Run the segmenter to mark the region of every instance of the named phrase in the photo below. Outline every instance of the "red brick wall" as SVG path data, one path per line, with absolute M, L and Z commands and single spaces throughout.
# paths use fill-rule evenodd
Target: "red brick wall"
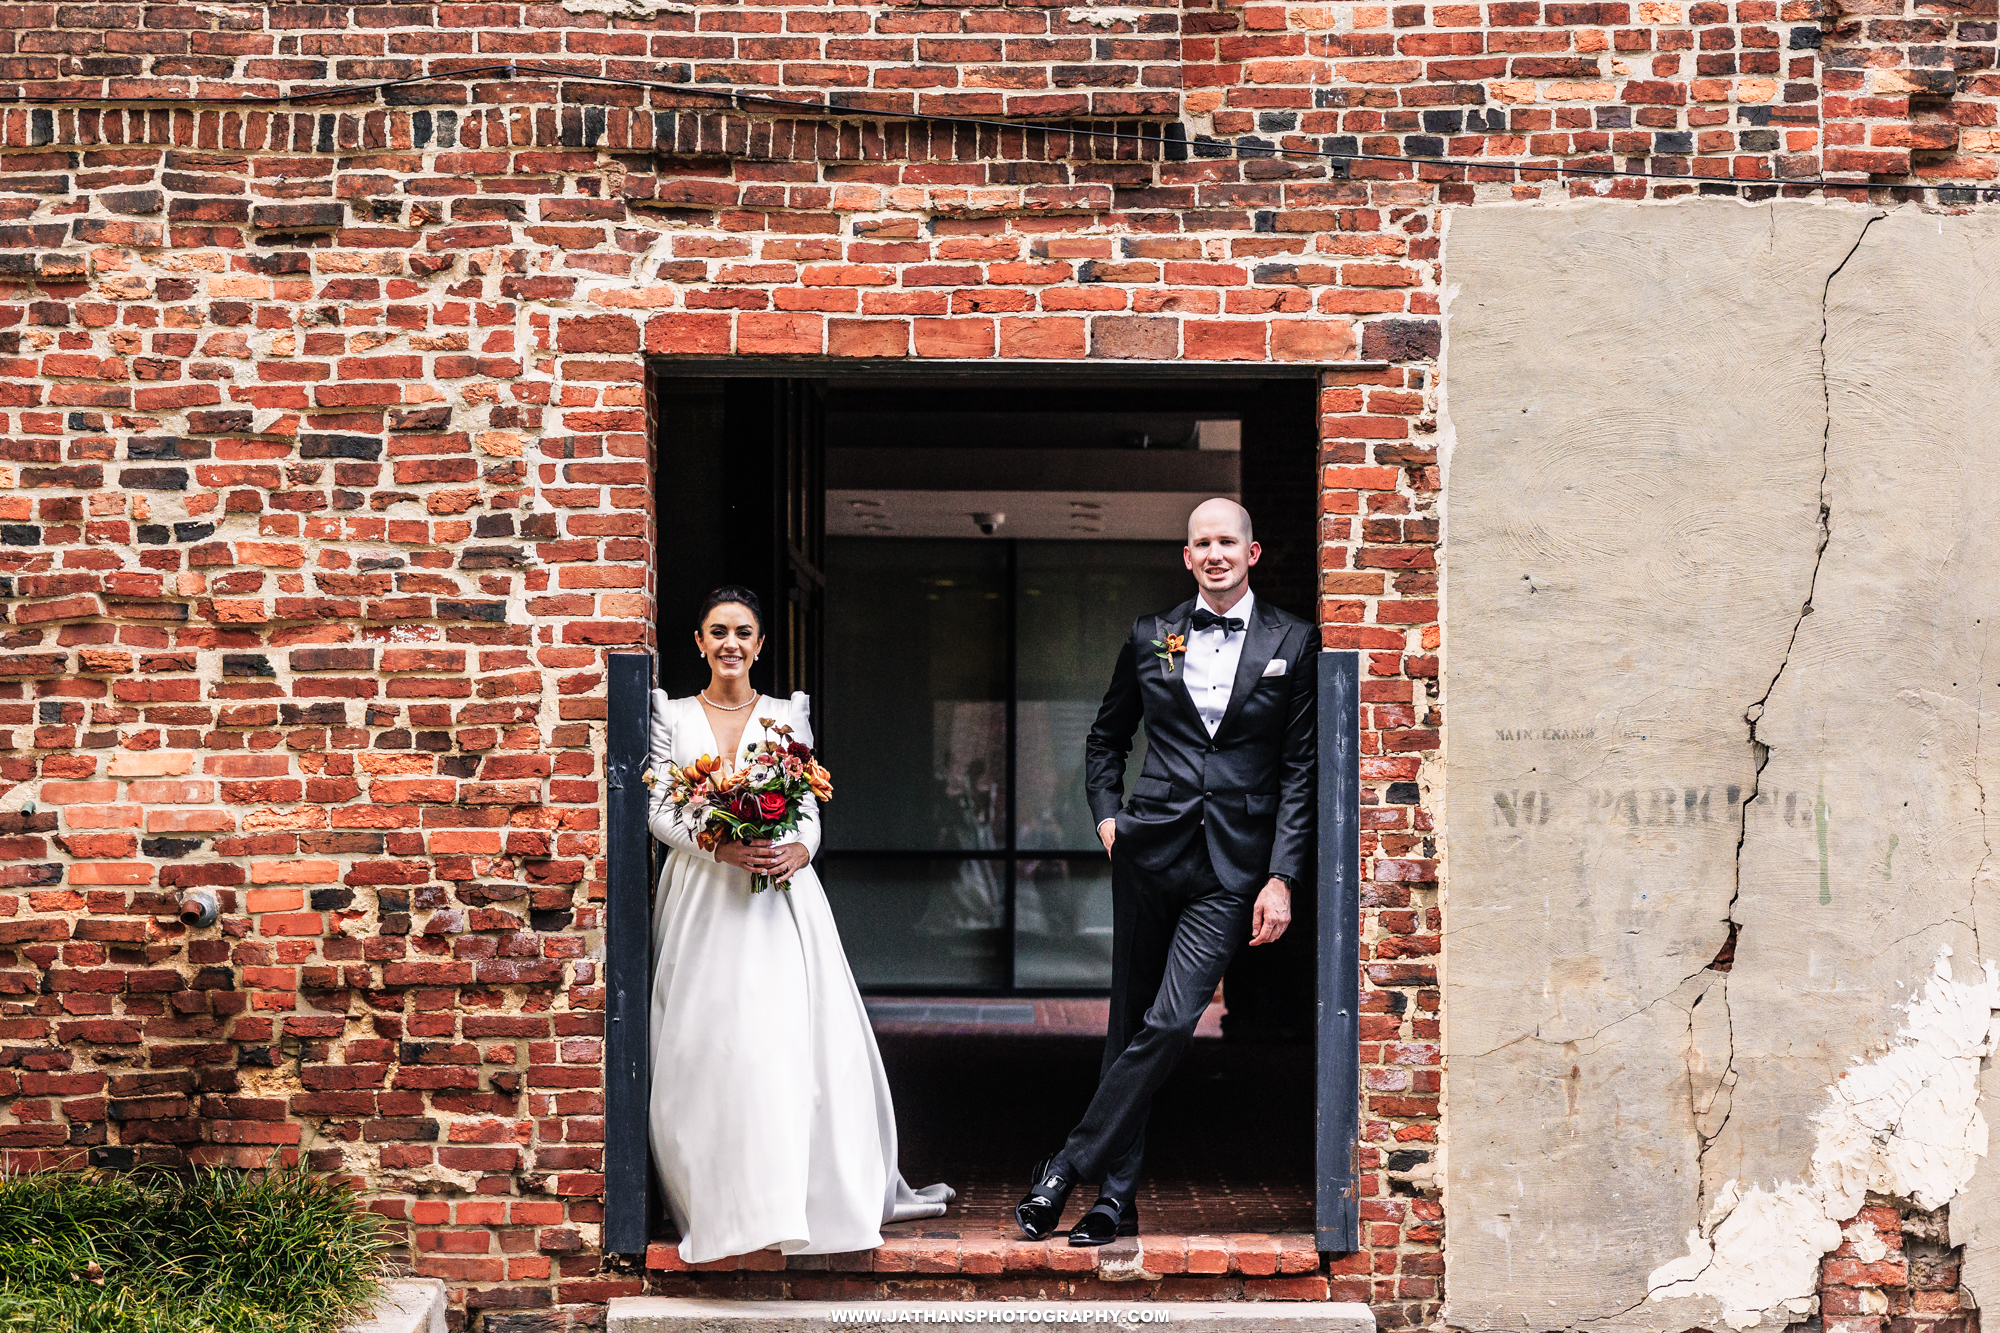
M 511 1333 L 566 1320 L 637 1280 L 599 1271 L 602 654 L 651 643 L 651 539 L 643 355 L 1370 362 L 1323 378 L 1322 615 L 1327 644 L 1365 652 L 1364 1252 L 1330 1261 L 1331 1294 L 1373 1301 L 1388 1328 L 1429 1323 L 1440 1299 L 1437 839 L 1426 784 L 1439 739 L 1435 411 L 1442 207 L 1568 189 L 1503 164 L 1564 162 L 1792 182 L 1826 168 L 1976 181 L 1992 169 L 1991 18 L 1848 14 L 1822 47 L 1816 1 L 1319 5 L 1300 3 L 1141 5 L 1093 25 L 1086 6 L 700 5 L 639 20 L 521 5 L 9 7 L 0 74 L 20 100 L 0 117 L 0 1101 L 0 1151 L 10 1163 L 261 1160 L 276 1146 L 364 1177 L 410 1229 L 418 1268 L 453 1281 L 456 1318 Z M 1143 142 L 866 119 L 815 120 L 531 74 L 397 89 L 364 109 L 224 107 L 227 98 L 515 59 L 619 78 L 725 81 L 888 111 L 1084 117 Z M 1229 157 L 1204 134 L 1345 151 L 1485 159 L 1478 169 Z M 199 885 L 223 896 L 221 928 L 186 932 L 167 913 L 177 892 Z M 1689 185 L 1625 180 L 1579 191 L 1670 196 Z M 1161 135 L 1183 122 L 1197 142 L 1184 160 Z M 64 100 L 201 96 L 162 105 Z
M 1818 1288 L 1820 1322 L 1826 1333 L 1978 1333 L 1979 1313 L 1961 1282 L 1962 1248 L 1949 1245 L 1948 1208 L 1925 1211 L 1908 1204 L 1895 1205 L 1871 1203 L 1843 1227 L 1845 1241 L 1821 1261 Z M 1882 1248 L 1867 1247 L 1867 1253 L 1881 1255 L 1871 1261 L 1861 1257 L 1862 1248 L 1855 1243 L 1872 1237 Z

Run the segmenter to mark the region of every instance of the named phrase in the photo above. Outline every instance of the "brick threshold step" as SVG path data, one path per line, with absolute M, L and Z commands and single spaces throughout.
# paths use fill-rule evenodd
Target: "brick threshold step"
M 1185 1333 L 1375 1333 L 1375 1319 L 1367 1304 L 1340 1302 L 1261 1302 L 969 1301 L 874 1301 L 870 1302 L 738 1301 L 704 1298 L 621 1297 L 610 1300 L 605 1333 L 831 1333 L 839 1329 L 861 1330 L 939 1325 L 1118 1330 L 1122 1333 L 1146 1333 L 1159 1328 Z
M 1140 1281 L 1165 1277 L 1198 1276 L 1278 1277 L 1317 1274 L 1321 1263 L 1312 1234 L 1243 1233 L 1226 1235 L 1146 1235 L 1099 1247 L 1071 1247 L 1064 1239 L 1037 1242 L 999 1237 L 894 1237 L 872 1250 L 826 1255 L 784 1255 L 769 1250 L 692 1265 L 683 1262 L 673 1245 L 657 1241 L 647 1248 L 646 1268 L 660 1272 L 809 1272 L 995 1275 L 1024 1276 L 1035 1274 L 1094 1275 L 1103 1280 Z

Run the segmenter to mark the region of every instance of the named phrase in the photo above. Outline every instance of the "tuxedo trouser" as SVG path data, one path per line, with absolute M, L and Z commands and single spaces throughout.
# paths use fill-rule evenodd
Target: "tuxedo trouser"
M 1127 1203 L 1134 1198 L 1144 1147 L 1145 1128 L 1154 1096 L 1180 1060 L 1232 957 L 1249 938 L 1255 894 L 1225 889 L 1214 872 L 1204 836 L 1197 834 L 1176 864 L 1160 872 L 1138 867 L 1114 845 L 1112 856 L 1114 911 L 1112 1000 L 1100 1081 L 1092 1100 L 1058 1156 L 1056 1165 L 1076 1180 L 1101 1180 L 1100 1193 Z

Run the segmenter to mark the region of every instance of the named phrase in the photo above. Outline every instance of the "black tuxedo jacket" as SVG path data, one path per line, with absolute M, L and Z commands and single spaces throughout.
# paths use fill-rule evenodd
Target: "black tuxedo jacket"
M 1175 655 L 1171 673 L 1152 641 L 1185 634 L 1197 602 L 1192 599 L 1164 615 L 1140 617 L 1121 650 L 1110 684 L 1086 744 L 1086 785 L 1095 821 L 1115 818 L 1118 843 L 1140 867 L 1165 870 L 1204 828 L 1214 870 L 1226 888 L 1253 892 L 1274 873 L 1301 879 L 1312 858 L 1316 733 L 1315 632 L 1306 623 L 1260 599 L 1256 601 L 1224 717 L 1212 740 L 1184 684 L 1184 657 Z M 1144 718 L 1148 750 L 1129 805 L 1121 809 L 1124 771 L 1137 725 Z M 1273 660 L 1285 663 L 1281 674 L 1266 675 Z

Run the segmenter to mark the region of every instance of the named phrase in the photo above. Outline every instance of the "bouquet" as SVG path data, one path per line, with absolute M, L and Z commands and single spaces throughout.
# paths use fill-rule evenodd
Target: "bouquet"
M 832 799 L 832 779 L 809 746 L 792 739 L 792 728 L 759 717 L 765 738 L 751 745 L 742 768 L 726 769 L 719 758 L 707 755 L 684 767 L 669 767 L 663 775 L 649 770 L 642 777 L 650 788 L 663 782 L 674 817 L 691 834 L 699 848 L 712 852 L 725 842 L 765 838 L 775 841 L 796 830 L 804 813 L 804 798 L 809 794 L 821 801 Z M 752 891 L 789 887 L 768 874 L 753 874 Z

